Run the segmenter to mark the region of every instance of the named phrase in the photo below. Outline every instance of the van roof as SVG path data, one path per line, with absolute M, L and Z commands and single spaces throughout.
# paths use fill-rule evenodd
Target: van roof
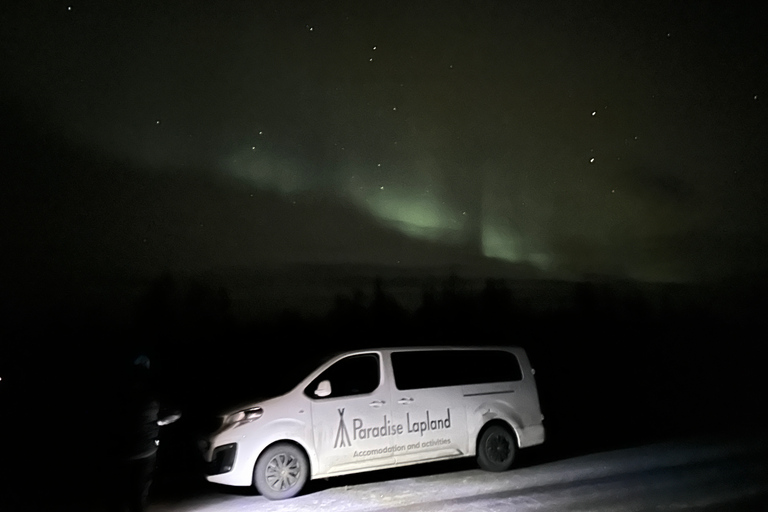
M 397 346 L 375 347 L 352 349 L 331 353 L 332 357 L 363 352 L 375 352 L 379 351 L 384 352 L 402 351 L 449 350 L 523 350 L 522 347 L 514 345 L 453 345 L 420 345 L 416 346 Z

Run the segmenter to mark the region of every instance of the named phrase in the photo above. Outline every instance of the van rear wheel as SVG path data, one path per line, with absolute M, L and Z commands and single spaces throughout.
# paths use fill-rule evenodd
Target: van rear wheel
M 254 469 L 254 485 L 262 496 L 272 500 L 284 499 L 294 497 L 302 490 L 309 476 L 309 465 L 308 460 L 303 450 L 296 446 L 288 443 L 278 443 L 266 449 L 259 458 Z
M 484 430 L 478 442 L 477 451 L 477 460 L 479 465 L 483 470 L 497 472 L 507 470 L 511 466 L 515 459 L 517 447 L 514 437 L 509 430 L 499 425 L 492 425 Z

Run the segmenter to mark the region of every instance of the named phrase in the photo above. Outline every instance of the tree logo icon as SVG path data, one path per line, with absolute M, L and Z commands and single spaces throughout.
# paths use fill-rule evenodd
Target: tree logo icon
M 345 408 L 340 408 L 342 409 L 337 409 L 340 417 L 335 441 L 334 448 L 349 446 L 351 446 L 351 442 L 344 420 L 344 414 Z

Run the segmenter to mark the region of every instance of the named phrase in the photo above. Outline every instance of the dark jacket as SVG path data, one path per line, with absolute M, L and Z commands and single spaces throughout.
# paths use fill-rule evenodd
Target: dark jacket
M 154 395 L 149 375 L 146 370 L 134 370 L 122 387 L 118 401 L 115 405 L 117 417 L 115 419 L 117 453 L 122 460 L 133 460 L 153 456 L 157 450 L 157 442 L 159 435 L 159 429 L 158 422 L 160 410 L 160 405 Z

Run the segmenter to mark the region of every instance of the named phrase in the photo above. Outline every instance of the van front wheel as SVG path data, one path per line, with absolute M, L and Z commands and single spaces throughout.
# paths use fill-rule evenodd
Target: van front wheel
M 259 458 L 254 468 L 254 484 L 261 495 L 272 500 L 284 499 L 294 497 L 301 491 L 309 476 L 309 466 L 307 457 L 301 449 L 294 445 L 287 443 L 278 443 L 266 449 Z
M 510 431 L 499 425 L 491 425 L 482 434 L 479 440 L 477 448 L 477 460 L 479 465 L 483 470 L 496 472 L 508 470 L 514 461 L 516 453 L 516 443 L 514 438 Z

